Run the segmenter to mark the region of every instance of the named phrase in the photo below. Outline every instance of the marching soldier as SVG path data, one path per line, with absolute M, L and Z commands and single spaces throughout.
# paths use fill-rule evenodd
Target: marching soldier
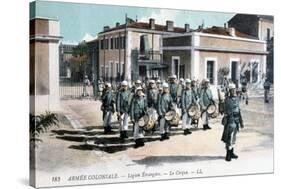
M 156 109 L 157 107 L 157 103 L 158 91 L 155 85 L 155 81 L 154 80 L 150 80 L 149 83 L 149 85 L 147 91 L 147 100 L 148 108 L 152 108 Z
M 161 95 L 158 100 L 158 112 L 160 120 L 160 129 L 161 137 L 160 141 L 162 141 L 168 139 L 169 139 L 169 125 L 166 121 L 165 118 L 165 114 L 173 108 L 173 100 L 169 92 L 169 86 L 167 83 L 163 83 L 163 91 Z
M 183 78 L 180 78 L 180 81 L 177 87 L 177 103 L 178 107 L 181 107 L 181 97 L 184 86 L 185 88 L 185 83 Z
M 209 79 L 204 79 L 202 83 L 202 87 L 200 97 L 199 103 L 201 107 L 202 113 L 203 130 L 207 130 L 212 128 L 208 125 L 208 123 L 209 116 L 207 110 L 208 106 L 214 103 L 212 92 L 210 88 L 209 87 Z
M 112 91 L 110 82 L 105 85 L 104 94 L 102 96 L 102 104 L 101 109 L 103 112 L 103 121 L 104 133 L 107 134 L 111 133 L 111 117 L 115 110 L 114 109 L 114 100 Z
M 239 98 L 234 94 L 236 93 L 234 84 L 229 84 L 229 95 L 225 100 L 224 116 L 222 122 L 224 126 L 223 134 L 221 140 L 225 143 L 226 147 L 226 155 L 225 160 L 227 161 L 231 161 L 231 159 L 237 159 L 238 157 L 234 152 L 234 144 L 235 146 L 237 132 L 239 131 L 239 125 L 242 129 L 244 127 L 243 122 L 240 111 L 239 102 Z
M 162 88 L 161 81 L 159 78 L 156 82 L 156 86 L 158 89 L 158 91 L 161 86 Z
M 147 108 L 147 104 L 145 95 L 144 94 L 141 87 L 137 87 L 139 88 L 136 88 L 136 94 L 133 99 L 131 105 L 130 113 L 131 119 L 134 125 L 134 137 L 135 145 L 134 147 L 136 148 L 144 146 L 144 142 L 143 137 L 144 139 L 143 130 L 138 124 L 139 119 L 144 115 Z
M 194 96 L 197 101 L 199 98 L 200 93 L 199 92 L 199 88 L 195 79 L 194 78 L 191 82 L 191 88 L 193 95 Z
M 131 93 L 135 94 L 136 93 L 136 89 L 139 87 L 142 87 L 142 82 L 140 80 L 136 80 L 134 83 L 134 84 L 131 89 Z
M 128 118 L 130 103 L 131 94 L 129 90 L 128 89 L 128 85 L 127 81 L 123 81 L 121 84 L 121 87 L 117 94 L 116 105 L 117 116 L 119 121 L 120 127 L 120 138 L 123 139 L 128 138 L 128 133 L 127 135 L 128 127 Z
M 188 112 L 187 112 L 189 108 L 192 104 L 192 103 L 196 101 L 192 91 L 191 88 L 191 81 L 192 80 L 188 79 L 186 81 L 186 87 L 183 89 L 181 97 L 181 101 L 182 115 L 182 127 L 184 131 L 184 135 L 187 135 L 193 133 L 190 131 L 191 123 L 191 119 L 188 114 Z
M 170 78 L 170 85 L 169 83 L 170 87 L 170 94 L 174 103 L 177 104 L 177 88 L 176 77 L 177 79 L 176 75 L 172 75 Z

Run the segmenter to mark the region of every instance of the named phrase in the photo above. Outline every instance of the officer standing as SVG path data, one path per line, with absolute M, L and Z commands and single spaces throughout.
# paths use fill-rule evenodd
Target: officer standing
M 144 146 L 144 137 L 143 130 L 140 126 L 139 128 L 138 122 L 141 117 L 144 116 L 147 108 L 147 105 L 146 98 L 141 87 L 137 87 L 139 88 L 136 88 L 136 94 L 132 100 L 130 111 L 131 120 L 132 120 L 134 127 L 134 137 L 135 145 L 134 147 L 136 148 Z
M 117 94 L 116 105 L 117 116 L 119 121 L 120 127 L 120 138 L 123 139 L 128 138 L 128 133 L 127 135 L 128 127 L 128 117 L 130 105 L 131 94 L 129 90 L 128 89 L 128 85 L 127 81 L 122 81 L 120 90 L 119 90 Z
M 162 141 L 168 139 L 169 139 L 169 125 L 166 121 L 165 118 L 165 114 L 173 108 L 173 100 L 169 92 L 169 86 L 167 83 L 163 83 L 163 91 L 161 95 L 158 100 L 158 113 L 160 120 L 160 131 L 161 137 L 160 141 Z
M 176 77 L 177 79 L 176 75 L 172 75 L 170 78 L 170 85 L 169 83 L 170 87 L 170 94 L 172 98 L 173 102 L 173 103 L 177 104 L 177 88 Z
M 231 161 L 231 159 L 237 159 L 238 157 L 234 152 L 234 146 L 236 142 L 236 137 L 237 133 L 239 130 L 239 125 L 242 129 L 244 127 L 240 111 L 239 101 L 239 97 L 235 96 L 236 93 L 234 84 L 229 84 L 229 95 L 225 100 L 224 116 L 222 122 L 224 126 L 223 134 L 221 140 L 225 143 L 226 147 L 226 155 L 225 160 L 227 161 Z
M 147 96 L 146 94 L 147 98 L 148 108 L 152 108 L 156 109 L 157 107 L 157 103 L 158 91 L 155 85 L 155 81 L 154 80 L 150 80 L 149 83 L 149 85 L 147 91 Z
M 207 110 L 208 106 L 214 103 L 212 92 L 209 86 L 209 79 L 204 79 L 202 85 L 202 87 L 200 97 L 199 103 L 201 107 L 202 113 L 203 130 L 207 130 L 212 128 L 208 125 L 208 120 L 209 118 Z
M 112 91 L 110 83 L 106 83 L 103 96 L 102 97 L 102 104 L 101 109 L 103 112 L 103 120 L 104 134 L 108 134 L 112 132 L 111 129 L 111 117 L 115 110 L 114 109 L 114 100 Z
M 190 131 L 191 123 L 191 119 L 188 114 L 188 110 L 191 105 L 196 101 L 192 91 L 191 88 L 191 81 L 190 79 L 186 79 L 186 87 L 183 89 L 181 97 L 181 101 L 182 115 L 182 128 L 184 131 L 184 135 L 187 135 L 193 133 Z

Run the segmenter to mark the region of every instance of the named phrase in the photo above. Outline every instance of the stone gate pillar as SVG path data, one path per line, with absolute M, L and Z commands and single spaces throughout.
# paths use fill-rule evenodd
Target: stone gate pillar
M 59 88 L 59 48 L 60 32 L 59 21 L 54 19 L 44 18 L 34 18 L 30 20 L 30 112 L 34 114 L 41 113 L 47 111 L 60 111 Z

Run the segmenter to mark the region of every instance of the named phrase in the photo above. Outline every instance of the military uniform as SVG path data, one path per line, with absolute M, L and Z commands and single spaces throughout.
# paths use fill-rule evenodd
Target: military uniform
M 171 82 L 170 85 L 170 95 L 172 98 L 173 102 L 177 104 L 177 92 L 178 88 L 176 83 Z
M 208 121 L 209 117 L 208 119 L 207 107 L 214 102 L 213 100 L 213 96 L 210 88 L 208 87 L 206 88 L 202 88 L 201 91 L 199 102 L 200 105 L 202 110 L 202 116 L 203 128 L 204 130 L 211 129 L 208 124 Z
M 184 134 L 187 135 L 187 134 L 191 134 L 190 130 L 189 130 L 191 126 L 191 116 L 190 118 L 187 111 L 190 106 L 196 101 L 191 89 L 185 89 L 182 91 L 181 100 L 182 118 L 182 129 L 184 130 Z
M 103 95 L 102 98 L 102 106 L 101 108 L 103 112 L 103 120 L 104 132 L 107 133 L 111 132 L 111 117 L 115 110 L 114 109 L 114 99 L 113 94 L 111 89 L 106 89 L 108 90 L 105 90 Z
M 147 93 L 147 103 L 149 108 L 153 108 L 156 109 L 157 107 L 157 102 L 158 92 L 157 88 L 153 87 L 154 88 L 148 88 Z
M 243 127 L 243 123 L 242 118 L 240 113 L 239 98 L 236 96 L 230 96 L 225 99 L 224 116 L 222 122 L 224 126 L 224 128 L 221 140 L 225 143 L 227 152 L 226 159 L 226 160 L 230 162 L 231 158 L 237 158 L 239 157 L 233 153 L 234 149 L 233 149 L 236 142 L 236 135 L 239 130 L 239 126 Z
M 136 144 L 135 147 L 139 147 L 144 145 L 144 141 L 143 140 L 144 136 L 143 134 L 143 130 L 140 126 L 139 128 L 138 122 L 141 117 L 145 115 L 145 112 L 147 108 L 147 103 L 146 98 L 143 94 L 143 96 L 139 96 L 136 94 L 132 100 L 130 111 L 131 120 L 133 121 L 134 127 L 134 139 Z
M 125 89 L 120 89 L 117 94 L 116 105 L 116 111 L 117 111 L 119 115 L 118 119 L 120 126 L 120 137 L 123 138 L 128 138 L 127 134 L 128 128 L 128 116 L 130 109 L 130 105 L 131 93 L 129 90 Z
M 161 96 L 159 96 L 157 109 L 160 119 L 160 128 L 161 140 L 169 139 L 169 135 L 168 137 L 169 131 L 169 125 L 166 121 L 165 118 L 165 114 L 169 111 L 170 111 L 173 105 L 173 100 L 170 94 L 165 92 L 163 92 Z

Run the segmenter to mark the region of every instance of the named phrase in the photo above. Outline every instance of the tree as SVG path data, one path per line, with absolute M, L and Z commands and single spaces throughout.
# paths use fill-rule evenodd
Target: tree
M 84 76 L 87 74 L 87 64 L 89 56 L 89 49 L 88 45 L 84 42 L 80 43 L 80 44 L 73 48 L 73 54 L 72 52 L 73 57 L 70 60 L 71 63 L 70 66 L 72 72 L 71 77 L 72 75 L 72 80 L 77 81 L 83 81 Z

